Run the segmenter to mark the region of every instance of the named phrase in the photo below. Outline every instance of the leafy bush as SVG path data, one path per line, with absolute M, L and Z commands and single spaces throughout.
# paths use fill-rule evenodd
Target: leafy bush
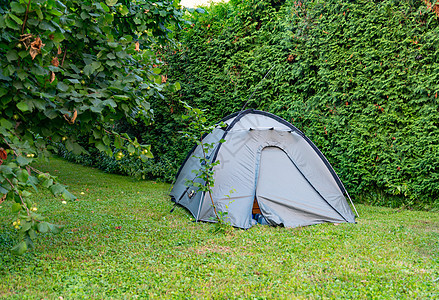
M 150 101 L 161 101 L 163 90 L 178 91 L 179 85 L 166 83 L 165 76 L 161 74 L 160 63 L 153 49 L 173 42 L 173 33 L 183 21 L 179 1 L 137 0 L 86 0 L 82 1 L 64 0 L 22 0 L 8 1 L 0 0 L 0 203 L 7 201 L 14 203 L 11 211 L 15 219 L 11 226 L 16 229 L 19 243 L 11 249 L 16 254 L 21 254 L 32 247 L 38 233 L 59 233 L 62 227 L 46 222 L 35 202 L 30 200 L 38 186 L 49 190 L 56 196 L 62 196 L 64 200 L 73 200 L 77 198 L 52 176 L 34 168 L 30 165 L 41 157 L 48 156 L 52 143 L 63 143 L 66 149 L 76 154 L 84 153 L 85 149 L 80 144 L 78 138 L 88 134 L 87 143 L 111 156 L 114 148 L 121 149 L 115 154 L 115 159 L 122 159 L 124 151 L 146 161 L 151 156 L 150 145 L 141 144 L 127 134 L 114 131 L 111 125 L 121 119 L 134 125 L 139 121 L 151 122 Z
M 175 159 L 171 160 L 170 156 L 155 157 L 146 161 L 139 160 L 138 157 L 132 156 L 131 157 L 127 151 L 121 151 L 118 149 L 113 149 L 114 155 L 109 157 L 108 154 L 100 152 L 92 148 L 88 149 L 89 153 L 79 155 L 67 150 L 63 144 L 59 143 L 58 142 L 55 153 L 69 161 L 83 165 L 97 168 L 105 172 L 130 176 L 138 180 L 152 179 L 172 182 L 179 166 Z M 115 158 L 119 152 L 123 152 L 123 157 L 119 159 Z

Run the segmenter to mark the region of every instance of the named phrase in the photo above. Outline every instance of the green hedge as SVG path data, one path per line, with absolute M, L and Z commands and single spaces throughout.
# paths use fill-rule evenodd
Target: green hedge
M 192 17 L 193 26 L 187 26 L 179 37 L 182 45 L 180 51 L 163 51 L 162 56 L 168 66 L 169 78 L 182 84 L 182 92 L 169 96 L 165 102 L 155 106 L 157 122 L 145 137 L 155 140 L 165 140 L 161 153 L 173 151 L 176 164 L 183 159 L 185 150 L 176 134 L 180 125 L 178 116 L 182 111 L 177 100 L 184 100 L 200 108 L 207 108 L 213 121 L 240 109 L 269 69 L 275 67 L 261 84 L 249 102 L 248 107 L 269 111 L 290 121 L 312 139 L 332 164 L 349 191 L 359 200 L 380 205 L 438 208 L 439 184 L 439 115 L 437 94 L 439 90 L 439 40 L 438 17 L 421 1 L 366 0 L 358 1 L 291 1 L 233 0 L 226 4 L 214 5 L 207 9 L 209 13 Z M 173 148 L 179 146 L 177 154 Z

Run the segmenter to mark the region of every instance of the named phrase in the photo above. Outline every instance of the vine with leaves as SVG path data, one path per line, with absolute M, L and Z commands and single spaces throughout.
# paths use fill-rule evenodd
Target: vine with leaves
M 186 112 L 182 117 L 185 122 L 189 121 L 187 128 L 182 132 L 185 139 L 188 139 L 195 143 L 201 150 L 202 156 L 195 156 L 193 157 L 199 160 L 199 168 L 193 170 L 194 175 L 194 179 L 187 179 L 185 184 L 189 187 L 193 187 L 203 193 L 203 198 L 206 193 L 210 201 L 215 217 L 211 219 L 216 222 L 216 226 L 213 231 L 225 233 L 230 232 L 231 227 L 227 220 L 228 216 L 228 212 L 223 210 L 219 210 L 212 195 L 212 189 L 215 183 L 214 176 L 214 167 L 220 164 L 219 160 L 212 161 L 212 157 L 210 155 L 215 148 L 220 143 L 225 143 L 224 139 L 212 142 L 207 142 L 204 138 L 216 128 L 227 126 L 223 122 L 210 125 L 205 115 L 205 111 L 191 106 L 183 102 Z

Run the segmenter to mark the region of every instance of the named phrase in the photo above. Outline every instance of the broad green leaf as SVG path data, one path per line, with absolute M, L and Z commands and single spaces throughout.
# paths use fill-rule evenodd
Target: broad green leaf
M 42 30 L 44 30 L 52 32 L 56 31 L 55 27 L 54 27 L 49 23 L 46 21 L 42 21 L 39 26 Z
M 155 157 L 154 156 L 152 152 L 151 152 L 149 148 L 147 152 L 145 155 L 146 157 L 151 159 Z
M 15 176 L 15 174 L 13 172 L 11 167 L 7 165 L 3 165 L 5 164 L 1 165 L 0 166 L 0 173 L 3 173 L 5 175 L 11 175 Z
M 69 151 L 73 151 L 73 141 L 71 139 L 67 139 L 65 142 L 66 149 Z
M 69 86 L 63 82 L 61 81 L 59 81 L 57 85 L 57 89 L 58 89 L 63 92 L 66 92 L 69 88 Z
M 60 68 L 58 67 L 52 66 L 54 65 L 49 65 L 48 68 L 50 71 L 55 72 L 55 73 L 60 71 Z
M 25 241 L 28 248 L 28 249 L 30 248 L 34 248 L 34 244 L 32 239 L 30 237 L 30 232 L 31 230 L 34 231 L 32 230 L 34 229 L 30 229 L 27 236 L 24 237 L 24 241 Z M 32 235 L 34 234 L 31 235 L 36 237 L 36 235 Z
M 108 42 L 108 46 L 111 48 L 116 48 L 120 45 L 116 42 Z
M 10 62 L 18 59 L 19 57 L 16 51 L 11 49 L 12 50 L 10 50 L 6 53 L 6 57 L 8 60 Z
M 10 19 L 12 18 L 6 18 L 4 19 L 6 24 L 9 28 L 10 28 L 14 30 L 19 30 L 20 28 L 18 24 L 12 20 Z
M 119 1 L 117 0 L 106 0 L 105 3 L 109 6 L 113 6 Z
M 106 14 L 104 17 L 104 19 L 107 24 L 111 24 L 113 22 L 114 18 L 115 17 L 111 14 Z M 106 29 L 108 27 L 106 26 L 102 28 Z
M 102 8 L 105 12 L 109 13 L 110 11 L 109 7 L 104 3 L 102 2 L 100 2 L 100 4 Z
M 122 39 L 126 41 L 131 42 L 133 41 L 133 36 L 131 35 L 125 35 Z
M 41 185 L 46 188 L 49 188 L 52 184 L 53 186 L 53 179 L 49 178 L 50 179 L 45 179 L 47 180 L 43 181 Z
M 110 145 L 111 141 L 108 135 L 104 135 L 102 139 L 102 140 L 105 145 Z
M 49 227 L 47 222 L 39 222 L 37 225 L 38 232 L 43 233 L 47 233 L 49 231 Z
M 157 84 L 161 84 L 162 83 L 162 79 L 160 75 L 156 76 L 154 76 L 154 82 Z
M 36 239 L 37 237 L 35 230 L 31 228 L 28 233 L 29 234 L 29 238 L 32 240 Z
M 52 194 L 56 196 L 62 193 L 65 189 L 65 187 L 63 185 L 59 184 L 54 184 L 56 185 L 52 185 L 49 189 L 52 193 Z
M 92 70 L 92 72 L 94 72 L 101 67 L 101 63 L 97 61 L 95 61 L 91 64 Z
M 44 136 L 51 136 L 52 134 L 52 130 L 49 128 L 44 127 L 40 129 L 42 130 L 41 131 Z
M 32 226 L 32 222 L 34 221 L 30 221 L 31 220 L 29 216 L 29 222 L 25 222 L 24 224 L 22 220 L 22 225 L 22 226 L 19 231 L 21 232 L 25 232 L 29 230 Z M 32 205 L 28 205 L 29 207 Z
M 44 111 L 44 115 L 48 117 L 49 119 L 53 119 L 59 116 L 58 115 L 58 114 L 56 110 L 52 109 L 47 109 L 45 110 Z
M 116 148 L 121 149 L 123 146 L 123 141 L 121 137 L 119 136 L 115 136 L 114 145 Z
M 29 75 L 25 70 L 21 69 L 17 71 L 17 75 L 21 81 L 24 81 Z
M 0 97 L 1 97 L 8 93 L 8 90 L 4 88 L 0 88 Z
M 49 228 L 52 233 L 57 234 L 63 231 L 64 227 L 65 226 L 52 224 L 51 223 L 47 223 Z
M 37 7 L 35 10 L 35 11 L 37 14 L 39 20 L 43 20 L 44 18 L 44 17 L 40 8 Z
M 66 189 L 62 192 L 62 197 L 66 200 L 68 200 L 73 201 L 73 200 L 77 199 L 77 197 L 71 193 Z
M 48 13 L 54 16 L 55 16 L 59 17 L 63 15 L 63 13 L 58 10 L 54 9 L 50 9 L 49 11 L 48 9 Z
M 106 152 L 109 148 L 109 147 L 105 145 L 105 144 L 100 141 L 95 144 L 96 148 L 102 152 Z
M 8 129 L 10 129 L 14 126 L 13 125 L 9 120 L 2 118 L 1 117 L 0 122 L 1 127 Z
M 93 67 L 90 65 L 86 65 L 83 70 L 85 75 L 90 76 L 93 72 Z
M 128 55 L 125 51 L 118 51 L 117 53 L 116 51 L 116 56 L 122 59 L 126 58 Z
M 30 110 L 28 104 L 26 102 L 22 101 L 16 104 L 17 108 L 23 112 L 29 111 Z
M 85 20 L 91 17 L 89 15 L 87 12 L 83 11 L 82 11 L 80 15 L 83 20 Z
M 15 13 L 20 14 L 25 13 L 26 9 L 24 5 L 17 2 L 11 2 L 11 11 Z
M 145 149 L 144 151 L 146 150 L 146 154 L 145 152 L 141 155 L 142 162 L 143 161 L 147 161 L 145 160 L 150 159 L 154 158 L 154 157 L 151 151 L 147 150 Z
M 53 40 L 55 43 L 59 43 L 63 41 L 65 38 L 63 34 L 59 32 L 57 32 L 52 35 L 54 36 Z
M 28 165 L 30 162 L 30 160 L 25 157 L 21 155 L 19 155 L 16 160 L 19 165 L 22 166 Z
M 21 169 L 17 172 L 17 179 L 22 183 L 26 183 L 29 177 L 29 172 L 28 174 L 27 170 Z
M 22 208 L 21 204 L 19 203 L 13 203 L 12 206 L 12 213 L 15 213 L 21 210 Z
M 73 151 L 72 149 L 73 154 L 78 155 L 79 155 L 84 152 L 83 146 L 82 148 L 78 143 L 73 143 Z
M 102 137 L 102 132 L 95 129 L 93 131 L 93 136 L 97 139 L 101 139 Z
M 4 195 L 8 194 L 9 190 L 5 188 L 7 187 L 0 185 L 0 193 L 1 197 L 0 198 L 4 196 L 2 195 Z M 0 181 L 3 181 L 4 179 L 4 178 L 1 174 L 0 176 Z
M 131 144 L 129 144 L 127 148 L 128 152 L 130 153 L 134 153 L 135 151 L 135 147 Z
M 21 242 L 14 246 L 11 250 L 14 255 L 20 255 L 24 254 L 27 250 L 27 245 L 25 241 L 21 241 Z
M 32 186 L 35 191 L 38 192 L 38 190 L 37 186 L 39 183 L 38 179 L 34 176 L 29 176 L 28 181 L 27 183 Z
M 18 80 L 17 80 L 13 82 L 13 86 L 18 90 L 22 89 L 24 88 L 23 84 L 24 83 Z M 28 109 L 31 110 L 31 108 Z M 28 104 L 29 106 L 29 103 Z
M 121 10 L 120 11 L 123 16 L 126 16 L 129 12 L 128 8 L 124 5 L 123 5 Z
M 160 74 L 161 73 L 161 69 L 159 68 L 154 68 L 153 71 L 154 74 Z
M 8 16 L 14 20 L 17 24 L 21 25 L 23 24 L 23 20 L 13 14 L 8 14 Z
M 117 106 L 116 102 L 112 99 L 108 99 L 103 102 L 104 104 L 113 108 L 116 108 Z
M 46 69 L 39 65 L 38 64 L 34 70 L 35 74 L 41 76 L 45 76 L 49 74 L 47 69 Z

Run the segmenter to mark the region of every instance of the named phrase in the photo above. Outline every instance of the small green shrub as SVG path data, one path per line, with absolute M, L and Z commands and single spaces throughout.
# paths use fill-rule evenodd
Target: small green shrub
M 173 159 L 172 161 L 167 157 L 153 158 L 144 162 L 136 157 L 131 156 L 126 151 L 122 151 L 118 149 L 113 150 L 114 154 L 122 152 L 124 156 L 119 160 L 106 154 L 89 148 L 89 154 L 76 155 L 69 151 L 61 144 L 57 144 L 57 148 L 56 153 L 67 160 L 73 162 L 87 166 L 91 166 L 100 169 L 107 173 L 126 175 L 130 176 L 138 180 L 152 179 L 156 180 L 157 179 L 169 182 L 172 182 L 179 166 Z

